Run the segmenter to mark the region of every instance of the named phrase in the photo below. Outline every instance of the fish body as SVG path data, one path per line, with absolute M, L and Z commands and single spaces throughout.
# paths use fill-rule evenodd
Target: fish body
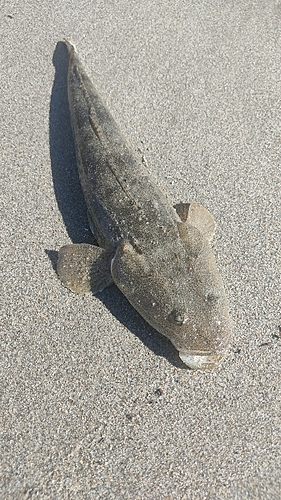
M 207 210 L 195 202 L 178 204 L 174 208 L 165 195 L 152 181 L 143 163 L 135 157 L 114 120 L 97 93 L 80 62 L 73 45 L 66 41 L 69 57 L 68 80 L 68 95 L 79 176 L 87 206 L 89 222 L 99 246 L 82 244 L 68 245 L 59 250 L 58 273 L 64 285 L 76 292 L 97 292 L 114 283 L 149 324 L 162 334 L 169 338 L 178 350 L 181 358 L 190 368 L 214 368 L 224 355 L 230 342 L 232 328 L 229 316 L 229 307 L 221 277 L 218 271 L 210 244 L 215 226 L 214 219 Z

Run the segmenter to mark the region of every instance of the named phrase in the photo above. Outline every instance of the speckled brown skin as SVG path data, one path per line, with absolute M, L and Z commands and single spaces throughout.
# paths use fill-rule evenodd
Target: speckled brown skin
M 75 142 L 79 175 L 88 209 L 90 223 L 99 245 L 69 245 L 59 250 L 58 273 L 64 284 L 76 292 L 98 291 L 114 282 L 138 312 L 158 331 L 169 338 L 179 351 L 183 360 L 194 368 L 214 367 L 225 353 L 231 338 L 231 321 L 229 317 L 228 304 L 221 278 L 217 269 L 209 241 L 213 233 L 215 224 L 208 211 L 196 203 L 177 205 L 175 210 L 166 197 L 150 179 L 142 163 L 135 158 L 112 117 L 100 99 L 85 72 L 72 45 L 66 42 L 69 54 L 68 85 L 68 97 Z M 192 357 L 200 359 L 200 363 L 187 361 Z

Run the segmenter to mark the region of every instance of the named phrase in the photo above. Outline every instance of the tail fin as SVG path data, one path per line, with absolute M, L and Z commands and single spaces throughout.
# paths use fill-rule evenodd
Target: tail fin
M 63 39 L 63 41 L 65 44 L 67 48 L 68 52 L 70 58 L 73 57 L 76 52 L 76 48 L 75 48 L 74 44 L 66 39 Z

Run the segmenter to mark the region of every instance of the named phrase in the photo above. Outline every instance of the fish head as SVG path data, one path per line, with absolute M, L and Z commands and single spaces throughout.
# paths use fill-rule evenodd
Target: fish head
M 197 229 L 192 226 L 185 225 L 188 229 L 180 228 L 181 237 L 163 249 L 162 245 L 152 253 L 139 251 L 135 246 L 128 242 L 120 244 L 112 261 L 111 271 L 114 282 L 133 306 L 149 324 L 159 332 L 169 338 L 179 352 L 180 359 L 191 368 L 198 369 L 212 368 L 216 367 L 227 351 L 232 332 L 232 325 L 229 315 L 229 307 L 222 280 L 216 265 L 214 256 L 209 243 L 200 233 Z

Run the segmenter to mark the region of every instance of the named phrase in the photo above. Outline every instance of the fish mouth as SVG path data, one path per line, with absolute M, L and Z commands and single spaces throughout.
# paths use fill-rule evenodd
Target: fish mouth
M 203 370 L 214 369 L 218 367 L 219 363 L 224 356 L 224 354 L 219 354 L 213 355 L 203 354 L 197 355 L 199 354 L 186 354 L 183 352 L 179 352 L 179 356 L 182 361 L 190 368 L 192 369 Z

